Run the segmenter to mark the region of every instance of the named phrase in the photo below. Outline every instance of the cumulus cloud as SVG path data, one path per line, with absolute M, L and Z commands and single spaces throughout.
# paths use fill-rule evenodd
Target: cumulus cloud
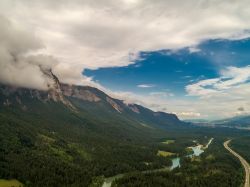
M 81 75 L 85 68 L 95 69 L 105 67 L 127 66 L 139 58 L 139 51 L 152 51 L 164 49 L 169 49 L 175 51 L 183 47 L 189 47 L 190 53 L 198 51 L 197 44 L 207 39 L 235 39 L 249 37 L 250 21 L 250 8 L 248 0 L 229 1 L 221 0 L 190 0 L 186 1 L 180 0 L 173 1 L 169 0 L 107 0 L 103 1 L 97 0 L 60 0 L 56 1 L 46 0 L 10 0 L 0 0 L 0 11 L 2 15 L 0 19 L 0 78 L 1 82 L 25 86 L 34 88 L 45 89 L 48 83 L 41 70 L 41 66 L 52 68 L 54 73 L 59 77 L 62 82 L 80 84 L 86 84 L 102 88 L 102 86 L 95 82 L 91 78 Z M 184 111 L 200 113 L 201 117 L 207 115 L 231 115 L 230 104 L 234 106 L 243 106 L 248 105 L 249 85 L 246 81 L 249 77 L 248 72 L 250 67 L 242 68 L 231 67 L 221 72 L 221 76 L 212 80 L 204 80 L 187 86 L 186 89 L 189 95 L 198 96 L 200 100 L 186 100 L 181 98 L 168 100 L 151 96 L 137 96 L 129 93 L 117 93 L 125 98 L 135 96 L 135 100 L 144 102 L 146 106 L 150 106 L 156 110 L 168 108 L 169 111 Z M 4 20 L 3 16 L 9 18 Z
M 186 86 L 186 90 L 190 96 L 206 96 L 206 97 L 210 95 L 211 94 L 216 93 L 219 91 L 211 88 L 208 88 L 208 86 L 212 86 L 213 85 L 219 81 L 221 80 L 219 78 L 215 78 L 213 79 L 209 79 L 200 81 L 196 83 L 189 85 Z
M 17 27 L 4 17 L 0 16 L 0 53 L 0 82 L 17 86 L 32 88 L 43 89 L 47 89 L 50 80 L 44 75 L 43 70 L 51 68 L 54 63 L 55 65 L 55 59 L 50 56 L 40 55 L 34 55 L 28 54 L 41 48 L 42 46 L 41 42 L 31 33 L 18 27 Z
M 233 67 L 229 67 L 221 72 L 222 76 L 221 81 L 214 86 L 218 89 L 228 89 L 234 86 L 236 86 L 249 80 L 250 78 L 250 66 L 246 66 L 248 67 L 241 68 Z
M 192 106 L 202 114 L 207 113 L 211 117 L 213 116 L 217 118 L 232 117 L 236 115 L 249 114 L 250 111 L 244 109 L 249 108 L 250 102 L 249 98 L 250 90 L 250 66 L 245 67 L 228 67 L 224 69 L 220 72 L 220 76 L 218 78 L 208 79 L 202 80 L 192 84 L 186 86 L 186 90 L 189 96 L 195 96 L 199 98 L 192 102 Z M 234 110 L 238 107 L 237 111 Z
M 103 67 L 125 66 L 134 62 L 140 51 L 153 51 L 163 49 L 171 49 L 175 50 L 184 47 L 190 47 L 190 52 L 197 52 L 196 45 L 200 42 L 207 39 L 222 38 L 231 39 L 248 37 L 249 33 L 247 31 L 250 27 L 250 9 L 248 0 L 243 0 L 231 2 L 222 0 L 216 1 L 212 0 L 206 1 L 198 1 L 194 0 L 184 1 L 178 0 L 174 1 L 166 0 L 159 0 L 155 1 L 147 0 L 108 0 L 104 1 L 94 0 L 74 0 L 70 1 L 66 0 L 53 1 L 49 0 L 45 0 L 41 1 L 37 0 L 32 1 L 28 0 L 21 1 L 17 0 L 2 0 L 0 3 L 0 10 L 5 16 L 33 32 L 41 39 L 46 47 L 41 52 L 55 55 L 61 64 L 69 64 L 75 69 L 79 79 L 84 68 L 90 68 L 95 69 Z M 64 68 L 65 79 L 71 79 L 75 80 L 76 77 L 70 73 L 66 73 Z
M 244 82 L 245 83 L 250 80 L 250 66 L 242 67 L 241 68 L 235 67 L 230 66 L 222 70 L 220 73 L 221 74 L 219 78 L 215 78 L 202 80 L 196 83 L 192 84 L 186 86 L 186 90 L 190 96 L 197 96 L 208 97 L 222 93 L 226 93 L 225 90 L 230 90 L 227 92 L 237 89 L 242 86 Z

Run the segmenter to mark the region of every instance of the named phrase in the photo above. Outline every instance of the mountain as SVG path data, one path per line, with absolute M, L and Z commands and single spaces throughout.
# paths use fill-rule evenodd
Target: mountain
M 176 115 L 162 112 L 155 112 L 142 106 L 135 104 L 126 104 L 121 100 L 116 99 L 93 87 L 62 84 L 51 70 L 47 70 L 43 73 L 51 80 L 47 90 L 41 90 L 22 88 L 6 85 L 0 85 L 0 140 L 1 144 L 0 151 L 0 178 L 11 179 L 17 179 L 27 186 L 75 186 L 88 186 L 95 181 L 97 176 L 110 176 L 120 173 L 137 170 L 144 170 L 154 168 L 158 168 L 170 163 L 168 159 L 162 159 L 156 155 L 160 141 L 167 136 L 169 136 L 174 129 L 181 129 L 190 128 L 184 122 L 180 121 Z M 148 165 L 144 163 L 152 163 Z
M 115 99 L 109 96 L 96 88 L 85 86 L 70 85 L 66 84 L 61 84 L 58 79 L 51 71 L 47 71 L 46 74 L 49 78 L 53 80 L 53 84 L 48 85 L 48 91 L 42 91 L 33 89 L 21 88 L 10 86 L 4 85 L 0 85 L 0 104 L 3 108 L 10 107 L 20 108 L 23 112 L 34 110 L 35 103 L 46 104 L 54 103 L 55 104 L 62 104 L 67 108 L 76 114 L 81 113 L 87 113 L 91 115 L 95 116 L 95 118 L 106 118 L 109 116 L 115 116 L 120 118 L 124 120 L 131 120 L 135 122 L 153 127 L 165 128 L 170 127 L 177 127 L 184 124 L 184 122 L 180 121 L 176 115 L 163 112 L 155 112 L 149 109 L 139 105 L 135 104 L 126 104 L 121 100 Z
M 186 123 L 190 122 L 192 125 L 204 127 L 222 127 L 231 128 L 244 129 L 249 130 L 250 128 L 250 116 L 248 115 L 241 115 L 243 116 L 238 116 L 230 118 L 228 118 L 217 120 L 205 120 L 201 119 L 197 120 L 185 120 Z
M 245 115 L 243 116 L 238 116 L 230 118 L 219 120 L 214 121 L 211 123 L 215 126 L 222 126 L 234 128 L 246 129 L 250 129 L 250 117 L 249 115 Z

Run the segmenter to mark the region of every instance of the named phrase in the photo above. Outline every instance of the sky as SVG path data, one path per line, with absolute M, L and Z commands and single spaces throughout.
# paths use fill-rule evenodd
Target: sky
M 60 0 L 56 1 L 46 0 L 0 0 L 0 82 L 17 86 L 46 90 L 50 81 L 43 73 L 43 68 L 51 68 L 62 82 L 73 84 L 94 86 L 117 98 L 121 99 L 125 102 L 141 104 L 156 111 L 163 111 L 177 114 L 182 119 L 217 119 L 250 114 L 250 108 L 250 18 L 250 6 L 248 0 L 227 1 L 223 0 L 157 0 L 153 1 L 149 0 Z

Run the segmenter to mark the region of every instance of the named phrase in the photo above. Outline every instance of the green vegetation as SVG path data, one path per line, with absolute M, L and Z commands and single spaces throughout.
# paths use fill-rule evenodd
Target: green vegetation
M 172 156 L 177 154 L 169 152 L 165 151 L 162 151 L 158 150 L 157 155 L 158 156 L 167 157 Z
M 175 142 L 175 140 L 167 140 L 162 142 L 164 144 L 171 144 Z
M 177 168 L 172 171 L 157 172 L 151 173 L 131 173 L 126 175 L 122 178 L 115 181 L 112 185 L 112 187 L 141 187 L 145 186 L 152 187 L 156 186 L 159 187 L 181 187 L 185 186 L 190 187 L 194 187 L 199 186 L 206 187 L 233 187 L 240 186 L 243 182 L 243 178 L 244 174 L 240 164 L 238 160 L 231 155 L 224 149 L 222 144 L 224 140 L 219 139 L 212 143 L 214 144 L 208 148 L 199 158 L 190 158 L 186 157 L 181 160 L 181 168 Z
M 24 111 L 16 107 L 0 107 L 0 177 L 6 179 L 16 178 L 28 187 L 60 186 L 87 186 L 96 180 L 96 176 L 103 176 L 107 177 L 126 172 L 160 168 L 164 165 L 171 165 L 171 159 L 161 158 L 156 155 L 160 148 L 156 142 L 160 141 L 158 137 L 162 138 L 168 135 L 159 131 L 137 126 L 135 122 L 124 121 L 117 116 L 113 116 L 107 120 L 105 116 L 98 120 L 95 116 L 85 112 L 74 113 L 63 105 L 53 102 L 45 104 L 36 100 L 27 104 L 28 110 Z
M 171 165 L 170 158 L 157 156 L 158 150 L 186 155 L 186 146 L 194 145 L 193 141 L 194 137 L 197 141 L 207 143 L 208 139 L 204 135 L 204 133 L 210 136 L 208 130 L 196 129 L 185 130 L 185 134 L 180 133 L 178 130 L 158 131 L 143 132 L 144 129 L 130 131 L 129 135 L 121 132 L 124 128 L 123 124 L 115 121 L 119 128 L 112 127 L 114 124 L 105 122 L 105 130 L 101 130 L 104 122 L 93 121 L 89 122 L 90 117 L 86 118 L 79 114 L 70 113 L 67 109 L 62 110 L 58 105 L 50 104 L 51 110 L 47 111 L 40 106 L 40 112 L 45 114 L 32 113 L 12 110 L 2 110 L 0 116 L 0 140 L 1 144 L 0 153 L 0 177 L 7 179 L 16 178 L 28 187 L 61 186 L 85 186 L 100 183 L 101 178 L 95 178 L 98 176 L 110 177 L 120 173 L 149 170 Z M 183 162 L 180 170 L 170 173 L 140 174 L 140 180 L 157 185 L 159 184 L 154 182 L 158 177 L 163 178 L 164 183 L 171 184 L 172 179 L 178 182 L 178 177 L 185 178 L 182 183 L 189 183 L 189 176 L 191 181 L 198 176 L 202 178 L 198 181 L 214 180 L 220 178 L 230 183 L 232 178 L 235 182 L 231 184 L 239 184 L 241 171 L 238 167 L 238 163 L 232 159 L 230 154 L 224 154 L 219 150 L 210 151 L 201 162 Z M 177 138 L 174 144 L 159 144 L 160 140 L 164 138 L 173 136 Z M 126 180 L 126 177 L 117 183 L 122 185 Z M 144 183 L 134 181 L 134 184 L 144 186 Z M 213 155 L 214 159 L 207 159 L 208 155 Z M 214 147 L 214 143 L 207 149 Z M 208 175 L 208 178 L 201 177 Z M 210 133 L 214 135 L 215 131 Z M 223 162 L 226 158 L 227 162 Z M 189 173 L 193 173 L 191 177 Z M 46 118 L 43 116 L 50 116 Z
M 189 155 L 193 154 L 193 149 L 191 147 L 187 147 L 185 150 L 187 155 Z
M 232 140 L 230 143 L 230 145 L 232 148 L 234 150 L 238 153 L 243 157 L 244 157 L 249 164 L 250 162 L 250 136 L 243 136 L 245 137 L 240 137 Z
M 0 179 L 0 187 L 23 187 L 23 184 L 16 180 L 12 179 L 13 180 L 8 180 Z
M 12 105 L 4 107 L 5 95 L 0 94 L 0 179 L 16 179 L 27 187 L 77 187 L 98 186 L 108 177 L 123 173 L 130 173 L 117 181 L 115 186 L 163 186 L 167 184 L 174 186 L 208 186 L 239 186 L 243 178 L 241 165 L 232 155 L 224 151 L 222 143 L 227 137 L 234 138 L 247 134 L 243 131 L 230 129 L 210 129 L 173 123 L 175 119 L 170 120 L 170 123 L 165 123 L 166 116 L 159 114 L 159 118 L 155 119 L 152 112 L 142 107 L 140 115 L 126 110 L 121 114 L 117 112 L 108 104 L 104 102 L 106 96 L 96 92 L 103 100 L 97 103 L 89 102 L 73 98 L 67 98 L 77 107 L 77 112 L 71 110 L 59 102 L 45 101 L 38 98 L 29 97 L 25 94 L 19 94 L 8 97 L 9 101 Z M 143 173 L 143 171 L 163 168 L 172 164 L 171 157 L 157 156 L 159 149 L 163 154 L 175 153 L 181 157 L 188 154 L 186 148 L 195 144 L 194 140 L 203 145 L 207 143 L 211 136 L 216 139 L 200 158 L 192 160 L 188 158 L 181 160 L 181 168 L 170 172 Z M 16 103 L 16 96 L 22 101 L 22 105 Z M 167 139 L 175 142 L 163 143 Z M 29 89 L 24 91 L 29 94 Z M 148 125 L 142 127 L 142 123 Z

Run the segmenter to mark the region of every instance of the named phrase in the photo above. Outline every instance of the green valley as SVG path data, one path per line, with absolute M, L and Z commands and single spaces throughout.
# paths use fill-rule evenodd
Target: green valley
M 124 105 L 122 101 L 111 98 L 99 90 L 89 87 L 71 87 L 71 90 L 80 90 L 80 95 L 74 95 L 74 91 L 69 95 L 68 85 L 62 85 L 64 103 L 59 99 L 49 99 L 45 92 L 37 92 L 36 90 L 16 89 L 4 86 L 1 87 L 1 103 L 9 103 L 0 106 L 0 140 L 1 144 L 0 169 L 0 178 L 5 179 L 17 179 L 27 187 L 60 186 L 101 186 L 105 178 L 110 177 L 123 173 L 127 173 L 111 185 L 116 186 L 143 186 L 149 181 L 150 186 L 164 186 L 168 184 L 174 186 L 181 186 L 185 184 L 193 186 L 201 184 L 208 185 L 208 181 L 215 181 L 219 179 L 224 182 L 224 186 L 239 186 L 242 181 L 242 169 L 238 162 L 222 148 L 221 143 L 227 136 L 236 137 L 246 133 L 244 131 L 220 128 L 214 129 L 198 127 L 182 122 L 176 117 L 171 114 L 157 113 L 138 105 Z M 184 156 L 192 152 L 188 147 L 198 144 L 206 145 L 212 136 L 216 139 L 200 157 L 189 158 Z M 172 158 L 178 154 L 181 158 L 181 167 L 170 171 L 160 169 L 172 166 Z M 159 172 L 143 172 L 159 169 Z M 142 127 L 141 123 L 148 124 Z M 132 111 L 137 108 L 136 112 Z

